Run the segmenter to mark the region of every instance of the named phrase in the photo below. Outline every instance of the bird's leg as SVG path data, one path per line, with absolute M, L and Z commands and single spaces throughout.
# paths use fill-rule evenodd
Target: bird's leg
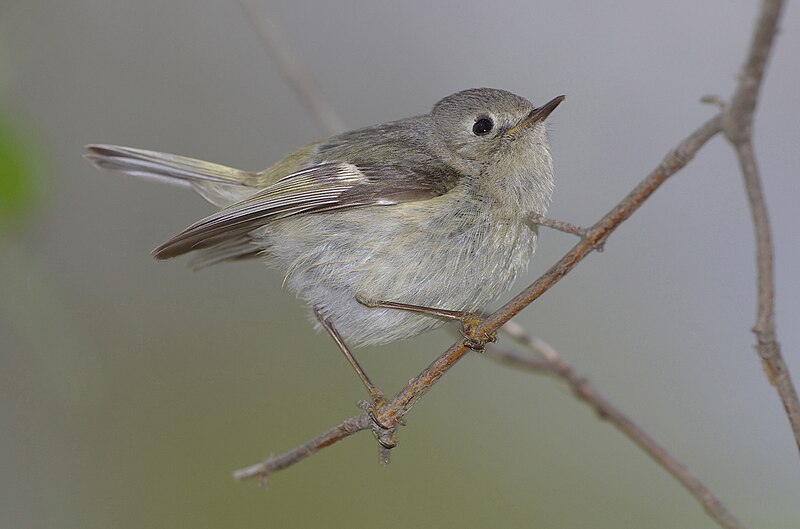
M 357 293 L 356 301 L 369 308 L 386 308 L 407 311 L 461 322 L 465 345 L 471 349 L 478 351 L 482 350 L 487 343 L 497 341 L 495 332 L 487 333 L 483 332 L 479 333 L 477 330 L 483 320 L 481 316 L 471 312 L 442 309 L 389 301 L 367 299 Z
M 331 321 L 322 316 L 319 311 L 315 309 L 314 313 L 318 320 L 323 326 L 343 353 L 350 364 L 369 392 L 371 399 L 368 411 L 374 422 L 382 427 L 381 423 L 377 420 L 375 411 L 386 403 L 386 399 L 385 395 L 371 380 L 352 354 L 334 326 Z

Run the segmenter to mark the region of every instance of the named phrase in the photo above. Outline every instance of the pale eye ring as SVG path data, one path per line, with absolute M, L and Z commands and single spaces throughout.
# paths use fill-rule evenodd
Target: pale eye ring
M 494 122 L 490 118 L 486 117 L 481 117 L 477 119 L 472 128 L 473 133 L 477 136 L 482 136 L 487 134 L 492 131 L 494 126 Z

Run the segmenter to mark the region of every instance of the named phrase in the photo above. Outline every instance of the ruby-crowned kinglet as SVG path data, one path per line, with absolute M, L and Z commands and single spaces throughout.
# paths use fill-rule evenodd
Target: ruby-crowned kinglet
M 537 233 L 529 218 L 532 213 L 544 215 L 553 191 L 552 163 L 544 121 L 565 97 L 560 96 L 537 108 L 527 100 L 506 91 L 485 88 L 462 91 L 440 100 L 430 113 L 340 134 L 299 149 L 264 171 L 249 172 L 175 155 L 109 145 L 88 145 L 86 158 L 98 167 L 193 188 L 221 211 L 198 221 L 154 250 L 156 259 L 166 259 L 196 250 L 200 265 L 257 256 L 286 272 L 286 285 L 309 303 L 325 326 L 333 326 L 348 345 L 385 344 L 441 325 L 441 318 L 389 308 L 369 308 L 357 300 L 382 300 L 461 311 L 477 311 L 509 288 L 516 275 L 525 268 L 535 248 Z

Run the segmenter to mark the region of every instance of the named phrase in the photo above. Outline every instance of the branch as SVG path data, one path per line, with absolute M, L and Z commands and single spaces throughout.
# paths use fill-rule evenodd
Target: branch
M 325 97 L 313 76 L 298 57 L 294 55 L 282 39 L 278 28 L 263 11 L 259 14 L 249 0 L 239 0 L 239 4 L 248 20 L 251 24 L 266 48 L 278 65 L 282 73 L 318 126 L 325 134 L 331 135 L 345 131 L 344 120 Z
M 595 249 L 601 246 L 615 229 L 635 212 L 648 197 L 670 177 L 686 165 L 703 145 L 720 131 L 720 116 L 706 122 L 669 153 L 657 167 L 616 206 L 590 228 L 586 230 L 585 237 L 543 275 L 521 293 L 477 325 L 472 334 L 479 336 L 490 335 L 549 289 Z M 376 411 L 373 422 L 382 425 L 383 430 L 373 424 L 373 430 L 384 437 L 391 437 L 396 427 L 419 399 L 457 362 L 469 351 L 465 339 L 454 344 L 421 373 L 409 381 L 405 388 Z M 258 465 L 236 472 L 235 476 L 241 479 L 259 476 L 264 478 L 272 471 L 285 468 L 324 447 L 339 441 L 367 427 L 355 429 L 348 426 L 348 420 L 320 436 L 278 457 L 282 464 L 275 465 L 272 458 Z
M 533 227 L 542 226 L 558 231 L 580 237 L 585 237 L 586 229 L 571 223 L 545 217 L 546 216 L 536 213 L 532 213 L 527 220 L 529 225 Z M 598 251 L 602 251 L 602 248 L 596 248 Z
M 756 347 L 769 381 L 777 390 L 792 428 L 796 444 L 800 451 L 800 402 L 776 338 L 774 303 L 775 294 L 773 245 L 766 204 L 752 142 L 753 126 L 753 117 L 764 73 L 776 32 L 783 5 L 783 0 L 764 0 L 755 30 L 750 49 L 736 90 L 729 105 L 723 110 L 722 117 L 723 132 L 735 151 L 743 177 L 755 232 L 758 294 L 756 322 L 753 329 L 757 342 Z
M 263 484 L 269 474 L 289 467 L 312 455 L 320 450 L 337 442 L 359 431 L 369 429 L 373 424 L 368 414 L 363 414 L 345 420 L 340 424 L 317 437 L 297 447 L 278 456 L 271 456 L 264 461 L 245 468 L 240 469 L 234 472 L 233 476 L 237 481 L 260 476 Z
M 778 23 L 784 3 L 783 0 L 763 0 L 746 61 L 736 90 L 726 111 L 723 116 L 723 126 L 726 137 L 733 143 L 737 144 L 749 141 L 752 136 L 752 119 L 767 63 L 777 30 Z
M 603 396 L 587 379 L 577 373 L 572 365 L 565 360 L 555 349 L 541 339 L 529 335 L 523 327 L 512 321 L 507 323 L 503 328 L 513 337 L 541 356 L 537 357 L 521 354 L 514 350 L 493 344 L 487 345 L 485 356 L 520 369 L 546 374 L 557 378 L 565 382 L 574 396 L 594 409 L 600 419 L 607 420 L 637 445 L 688 490 L 702 506 L 708 515 L 726 529 L 745 529 L 743 525 L 730 513 L 712 491 L 644 430 Z
M 645 200 L 673 174 L 680 170 L 708 140 L 722 130 L 736 149 L 750 200 L 758 248 L 759 284 L 759 302 L 758 319 L 754 330 L 758 340 L 758 350 L 771 381 L 779 391 L 800 448 L 800 405 L 775 338 L 774 325 L 774 288 L 771 240 L 767 215 L 752 146 L 752 116 L 783 3 L 779 0 L 764 0 L 761 12 L 742 77 L 729 107 L 700 127 L 666 156 L 659 166 L 613 209 L 584 233 L 581 241 L 533 284 L 478 325 L 471 334 L 478 336 L 490 335 L 559 281 L 593 250 L 600 249 L 613 231 L 633 214 Z M 272 472 L 283 469 L 359 431 L 372 428 L 382 445 L 382 461 L 388 461 L 388 447 L 393 446 L 396 428 L 418 400 L 469 350 L 466 339 L 453 345 L 377 412 L 374 417 L 364 414 L 347 420 L 316 438 L 279 456 L 236 472 L 235 477 L 239 480 L 259 476 L 264 479 Z M 702 483 L 631 420 L 600 395 L 595 388 L 545 343 L 529 338 L 529 345 L 539 350 L 545 359 L 528 359 L 506 352 L 501 360 L 532 370 L 545 372 L 565 380 L 576 396 L 594 408 L 600 416 L 612 422 L 690 491 L 713 519 L 725 528 L 732 529 L 743 527 Z M 262 37 L 281 63 L 285 74 L 321 124 L 325 122 L 314 108 L 314 97 L 304 95 L 303 83 L 292 82 L 292 66 L 300 64 L 287 53 L 281 54 L 280 43 L 270 42 L 269 35 L 261 30 Z

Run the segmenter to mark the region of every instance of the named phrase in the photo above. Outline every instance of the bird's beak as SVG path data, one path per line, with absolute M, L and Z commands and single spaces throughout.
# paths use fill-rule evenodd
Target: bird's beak
M 513 135 L 533 124 L 544 121 L 566 97 L 562 95 L 557 97 L 556 97 L 544 105 L 534 109 L 524 118 L 517 124 L 507 131 L 505 135 Z

